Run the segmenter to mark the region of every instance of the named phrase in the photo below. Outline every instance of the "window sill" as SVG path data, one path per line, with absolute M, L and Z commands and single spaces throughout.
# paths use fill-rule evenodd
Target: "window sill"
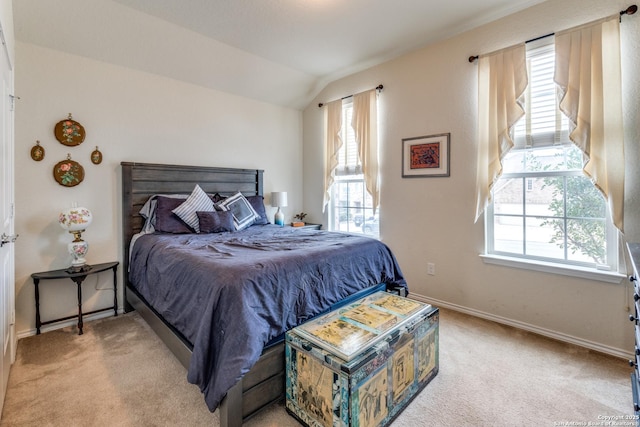
M 547 262 L 522 259 L 495 255 L 481 254 L 480 256 L 485 263 L 530 270 L 587 279 L 610 283 L 620 283 L 626 276 L 617 272 L 587 268 Z

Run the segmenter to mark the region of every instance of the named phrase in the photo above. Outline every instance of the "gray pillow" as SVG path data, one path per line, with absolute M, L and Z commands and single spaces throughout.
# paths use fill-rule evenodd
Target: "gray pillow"
M 166 197 L 164 196 L 156 196 L 155 223 L 154 225 L 155 231 L 167 233 L 181 234 L 194 233 L 194 230 L 188 226 L 176 215 L 172 211 L 184 202 L 186 199 Z
M 199 222 L 200 233 L 211 233 L 230 232 L 235 231 L 235 227 L 232 213 L 229 211 L 203 212 L 198 211 L 197 214 Z
M 264 225 L 270 223 L 266 214 L 266 210 L 264 204 L 264 200 L 263 196 L 256 195 L 254 196 L 245 196 L 246 198 L 259 216 L 260 217 L 255 220 L 254 225 Z

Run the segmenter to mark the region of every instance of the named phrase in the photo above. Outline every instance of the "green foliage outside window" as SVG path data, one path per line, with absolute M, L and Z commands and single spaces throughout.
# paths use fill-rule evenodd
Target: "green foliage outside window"
M 545 218 L 541 225 L 553 227 L 554 232 L 550 241 L 563 249 L 567 248 L 573 254 L 579 252 L 589 257 L 597 264 L 606 264 L 606 232 L 605 225 L 606 207 L 603 196 L 587 176 L 568 176 L 563 178 L 549 177 L 544 178 L 544 188 L 551 188 L 553 198 L 548 207 L 556 218 Z M 567 170 L 582 169 L 582 154 L 575 146 L 570 149 L 564 150 L 565 161 Z M 547 165 L 540 170 L 550 170 Z M 531 164 L 535 165 L 536 161 L 532 159 Z

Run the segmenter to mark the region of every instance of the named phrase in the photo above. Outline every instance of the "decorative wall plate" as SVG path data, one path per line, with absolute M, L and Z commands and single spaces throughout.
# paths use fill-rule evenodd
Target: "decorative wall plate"
M 57 123 L 54 129 L 54 133 L 57 140 L 64 145 L 69 146 L 76 146 L 81 144 L 84 140 L 86 135 L 85 130 L 81 124 L 73 120 L 70 112 L 68 118 Z
M 93 164 L 100 164 L 102 161 L 102 153 L 98 150 L 98 146 L 96 146 L 96 148 L 91 154 L 91 160 Z
M 44 159 L 45 153 L 45 152 L 44 148 L 40 146 L 40 141 L 36 141 L 36 145 L 32 147 L 30 154 L 32 159 L 35 161 L 40 161 Z
M 54 179 L 61 185 L 68 187 L 72 187 L 77 185 L 83 181 L 84 177 L 84 168 L 80 164 L 72 160 L 69 154 L 66 160 L 58 162 L 54 167 L 53 171 Z

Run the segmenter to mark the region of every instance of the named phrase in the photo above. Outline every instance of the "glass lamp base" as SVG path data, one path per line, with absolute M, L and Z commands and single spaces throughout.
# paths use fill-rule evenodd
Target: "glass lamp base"
M 280 209 L 279 207 L 278 210 L 275 215 L 274 220 L 275 225 L 284 226 L 284 215 Z

